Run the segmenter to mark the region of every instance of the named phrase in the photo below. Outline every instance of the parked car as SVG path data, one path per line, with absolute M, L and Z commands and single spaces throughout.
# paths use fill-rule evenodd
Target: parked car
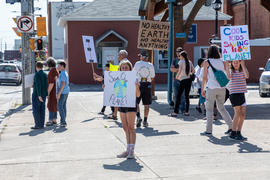
M 259 68 L 260 71 L 263 71 L 260 77 L 259 84 L 259 94 L 261 97 L 265 97 L 270 94 L 270 60 L 269 58 L 266 64 L 265 68 Z
M 20 85 L 22 81 L 22 76 L 21 69 L 16 64 L 6 63 L 2 63 L 4 64 L 0 64 L 0 84 L 3 83 L 16 83 L 16 85 Z

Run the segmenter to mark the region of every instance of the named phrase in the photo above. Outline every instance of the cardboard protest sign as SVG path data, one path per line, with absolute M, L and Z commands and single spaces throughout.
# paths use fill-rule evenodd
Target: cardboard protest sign
M 168 22 L 151 21 L 147 20 L 142 20 L 144 21 L 140 21 L 140 26 L 138 36 L 138 43 L 137 47 L 140 49 L 157 50 L 168 50 L 169 34 L 169 27 L 170 27 Z
M 248 30 L 248 26 L 246 25 L 242 25 L 244 26 L 222 26 L 221 29 L 221 35 L 222 51 L 223 59 L 224 61 L 241 60 L 251 60 L 250 45 Z
M 105 86 L 104 91 L 104 96 L 103 103 L 104 101 L 104 106 L 123 107 L 136 107 L 136 73 L 133 71 L 105 71 L 104 76 L 104 82 Z
M 94 43 L 93 36 L 82 36 L 84 48 L 85 56 L 87 64 L 88 63 L 97 63 L 97 61 L 95 49 Z

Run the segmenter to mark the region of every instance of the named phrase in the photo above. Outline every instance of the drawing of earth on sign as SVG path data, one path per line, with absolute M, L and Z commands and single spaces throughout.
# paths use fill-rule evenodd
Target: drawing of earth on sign
M 123 80 L 117 80 L 114 85 L 114 93 L 117 98 L 122 98 L 126 96 L 127 87 L 127 83 Z

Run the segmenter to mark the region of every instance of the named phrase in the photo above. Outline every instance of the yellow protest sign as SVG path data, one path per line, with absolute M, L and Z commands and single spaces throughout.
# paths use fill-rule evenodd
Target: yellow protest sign
M 110 64 L 109 72 L 110 71 L 118 71 L 119 67 L 118 65 L 114 65 Z
M 36 18 L 37 26 L 37 36 L 47 36 L 46 25 L 46 17 L 38 17 Z

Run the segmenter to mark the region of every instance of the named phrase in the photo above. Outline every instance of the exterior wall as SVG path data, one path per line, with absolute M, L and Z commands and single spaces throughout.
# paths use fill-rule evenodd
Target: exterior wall
M 64 28 L 59 26 L 58 27 L 58 22 L 61 17 L 86 4 L 86 2 L 50 2 L 48 8 L 48 15 L 49 41 L 49 55 L 52 56 L 57 59 L 64 59 Z
M 251 47 L 251 61 L 246 61 L 246 63 L 250 76 L 248 80 L 247 80 L 248 82 L 257 83 L 259 82 L 260 74 L 261 76 L 261 71 L 259 71 L 260 66 L 261 67 L 265 67 L 267 61 L 270 57 L 270 47 L 262 46 L 255 46 Z
M 115 21 L 111 22 L 101 21 L 91 21 L 93 22 L 88 21 L 82 22 L 77 21 L 75 22 L 68 22 L 67 28 L 67 32 L 68 37 L 67 42 L 67 57 L 69 69 L 70 79 L 71 83 L 80 84 L 93 84 L 98 83 L 93 80 L 92 76 L 92 72 L 90 64 L 87 64 L 85 60 L 82 39 L 82 35 L 86 35 L 93 36 L 95 40 L 110 30 L 113 30 L 118 33 L 126 39 L 128 40 L 128 45 L 127 50 L 129 53 L 128 59 L 134 64 L 138 60 L 138 56 L 139 51 L 137 48 L 137 41 L 139 25 L 139 21 Z M 102 75 L 102 69 L 98 69 L 97 64 L 94 64 L 95 72 Z

